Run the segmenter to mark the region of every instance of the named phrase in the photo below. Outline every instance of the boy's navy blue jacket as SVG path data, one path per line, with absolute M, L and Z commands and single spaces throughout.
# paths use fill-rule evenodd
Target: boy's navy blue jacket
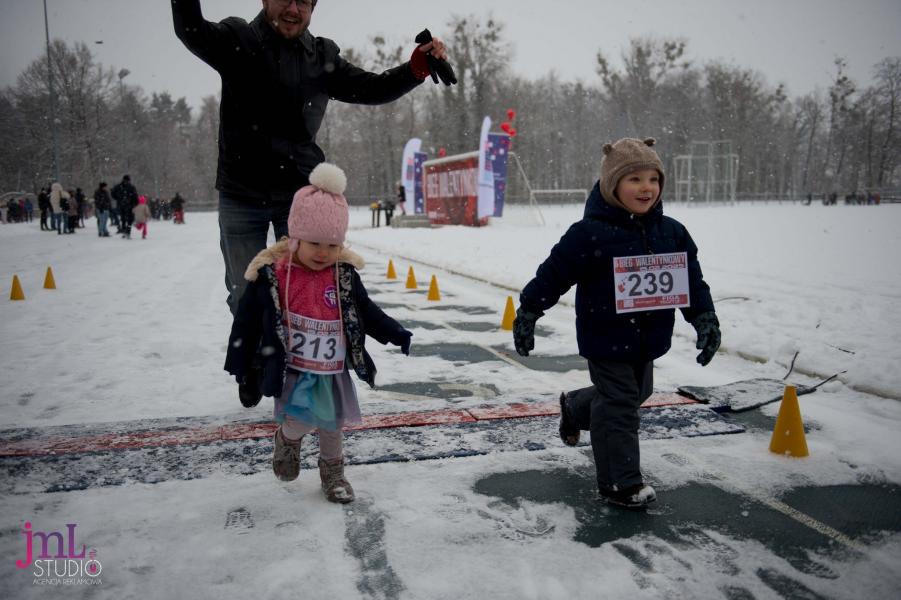
M 690 322 L 701 313 L 715 310 L 708 286 L 704 281 L 697 257 L 697 248 L 685 227 L 675 219 L 664 216 L 661 201 L 646 215 L 638 216 L 604 201 L 596 182 L 587 200 L 583 219 L 572 225 L 551 251 L 550 255 L 539 267 L 535 276 L 521 292 L 520 302 L 523 309 L 540 314 L 556 304 L 560 297 L 576 284 L 576 328 L 580 355 L 590 360 L 611 360 L 623 362 L 643 362 L 656 359 L 669 351 L 674 321 L 674 309 L 668 309 L 618 314 L 615 309 L 613 258 L 686 251 L 688 260 L 690 307 L 681 309 L 686 320 Z
M 279 397 L 282 392 L 286 367 L 285 333 L 282 323 L 282 310 L 277 278 L 272 265 L 290 255 L 287 240 L 282 240 L 275 245 L 260 252 L 248 267 L 244 277 L 250 281 L 242 297 L 232 325 L 224 368 L 240 383 L 255 360 L 262 360 L 261 392 L 264 396 Z M 377 368 L 365 348 L 365 338 L 368 334 L 383 344 L 390 343 L 400 346 L 405 339 L 406 330 L 396 321 L 384 313 L 369 297 L 355 268 L 362 267 L 362 258 L 347 249 L 342 249 L 337 266 L 337 293 L 347 350 L 346 360 L 360 378 L 373 387 Z

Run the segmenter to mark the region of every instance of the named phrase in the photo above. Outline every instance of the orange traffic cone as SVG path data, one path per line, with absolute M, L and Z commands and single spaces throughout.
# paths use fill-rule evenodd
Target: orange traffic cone
M 44 289 L 56 289 L 56 286 L 52 270 L 50 266 L 48 266 L 45 276 L 44 285 L 43 284 Z
M 393 262 L 390 258 L 387 269 L 386 278 L 390 280 L 394 280 L 397 279 L 397 276 Z
M 795 457 L 805 457 L 809 455 L 795 386 L 786 386 L 769 447 L 770 451 L 779 454 Z
M 501 329 L 509 331 L 512 331 L 513 326 L 513 322 L 515 318 L 515 309 L 512 296 L 508 296 L 502 321 Z
M 10 295 L 10 300 L 25 300 L 25 296 L 18 278 L 16 274 L 13 277 L 11 290 Z
M 409 266 L 408 273 L 406 283 L 406 289 L 418 289 L 418 285 L 414 274 L 413 267 Z
M 430 285 L 428 293 L 427 299 L 431 301 L 440 301 L 441 298 L 436 276 L 434 274 L 431 279 Z

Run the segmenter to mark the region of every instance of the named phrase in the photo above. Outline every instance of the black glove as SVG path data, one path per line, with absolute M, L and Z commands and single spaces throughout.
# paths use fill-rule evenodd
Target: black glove
M 399 346 L 403 354 L 409 356 L 410 352 L 412 334 L 413 333 L 407 330 L 403 330 L 403 332 L 392 342 L 395 345 Z
M 458 83 L 453 69 L 449 63 L 445 60 L 436 58 L 429 53 L 426 57 L 429 71 L 434 83 L 438 83 L 439 77 L 446 86 Z M 432 35 L 428 29 L 425 29 L 416 36 L 414 41 L 421 46 L 432 41 Z
M 261 367 L 255 362 L 247 371 L 243 380 L 239 385 L 239 398 L 241 403 L 244 407 L 249 408 L 256 406 L 260 402 L 262 397 L 261 386 Z
M 534 349 L 534 338 L 535 322 L 544 314 L 531 312 L 521 307 L 517 309 L 516 316 L 513 323 L 513 330 L 514 345 L 518 354 L 522 356 L 528 356 L 530 351 Z
M 704 312 L 697 316 L 691 323 L 697 333 L 697 339 L 696 348 L 701 350 L 696 359 L 699 364 L 706 366 L 712 359 L 720 345 L 721 341 L 721 334 L 717 317 L 714 312 Z

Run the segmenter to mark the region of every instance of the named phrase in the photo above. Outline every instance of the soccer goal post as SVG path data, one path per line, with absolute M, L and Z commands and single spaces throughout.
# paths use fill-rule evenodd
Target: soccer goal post
M 735 201 L 739 159 L 738 155 L 732 151 L 732 140 L 716 140 L 714 141 L 691 141 L 689 154 L 678 155 L 674 158 L 675 184 L 675 201 L 686 202 Z
M 524 224 L 528 222 L 538 225 L 545 225 L 546 221 L 542 212 L 542 205 L 571 203 L 572 202 L 584 202 L 589 190 L 575 188 L 571 189 L 556 188 L 550 189 L 541 189 L 533 187 L 516 153 L 511 152 L 509 161 L 515 166 L 508 177 L 507 199 L 505 213 L 505 217 L 517 215 L 513 220 Z

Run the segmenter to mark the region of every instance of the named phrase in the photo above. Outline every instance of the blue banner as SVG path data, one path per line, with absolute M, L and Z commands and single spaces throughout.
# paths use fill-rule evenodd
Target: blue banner
M 493 173 L 494 187 L 494 217 L 503 217 L 503 208 L 506 189 L 507 161 L 511 145 L 511 139 L 509 135 L 501 133 L 489 133 L 486 153 L 487 169 Z
M 414 174 L 413 178 L 414 214 L 425 214 L 423 183 L 424 179 L 423 169 L 423 165 L 428 155 L 422 152 L 415 152 L 413 155 L 413 164 Z

